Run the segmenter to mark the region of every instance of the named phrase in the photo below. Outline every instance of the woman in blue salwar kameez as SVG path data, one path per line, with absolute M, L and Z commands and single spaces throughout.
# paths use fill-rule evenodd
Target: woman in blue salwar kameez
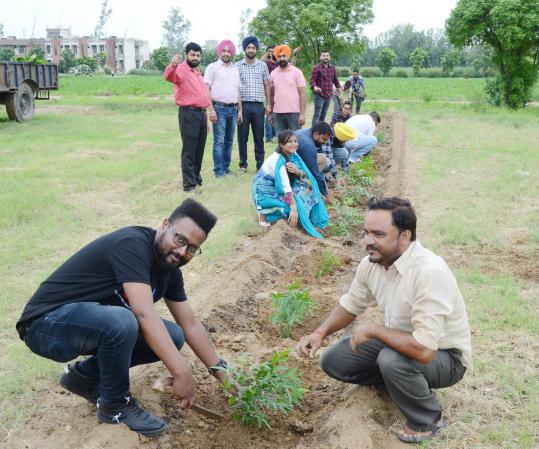
M 298 145 L 297 139 L 293 131 L 287 130 L 280 133 L 278 137 L 278 146 L 275 152 L 268 157 L 253 180 L 252 192 L 253 198 L 259 217 L 260 226 L 269 226 L 276 221 L 283 218 L 292 226 L 296 226 L 299 222 L 309 235 L 319 238 L 323 238 L 316 228 L 324 229 L 327 225 L 329 220 L 326 208 L 317 185 L 316 181 L 296 152 Z

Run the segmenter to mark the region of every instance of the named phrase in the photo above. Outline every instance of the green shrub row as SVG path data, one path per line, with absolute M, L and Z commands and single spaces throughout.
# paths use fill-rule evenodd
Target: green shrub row
M 420 70 L 419 77 L 434 78 L 446 78 L 450 77 L 457 78 L 475 78 L 492 77 L 496 76 L 496 70 L 492 68 L 488 68 L 483 71 L 477 71 L 471 67 L 456 67 L 451 73 L 444 73 L 440 67 L 428 67 Z M 406 78 L 415 76 L 411 67 L 394 67 L 389 73 L 388 77 Z M 360 72 L 363 77 L 383 77 L 382 73 L 378 67 L 361 67 Z M 338 76 L 343 77 L 349 77 L 352 73 L 352 69 L 348 67 L 337 67 Z

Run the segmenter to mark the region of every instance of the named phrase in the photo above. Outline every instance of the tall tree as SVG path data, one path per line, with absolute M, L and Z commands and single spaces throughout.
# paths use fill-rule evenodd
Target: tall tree
M 238 35 L 238 44 L 239 42 L 238 48 L 240 48 L 244 38 L 249 35 L 249 25 L 252 18 L 253 12 L 251 8 L 246 9 L 241 11 L 240 17 L 239 22 L 240 20 L 240 25 Z
M 537 78 L 537 71 L 539 67 L 539 2 L 535 0 L 459 0 L 446 23 L 447 33 L 451 42 L 458 47 L 476 44 L 484 44 L 490 46 L 494 52 L 494 60 L 499 70 L 499 74 L 496 79 L 487 81 L 487 92 L 494 104 L 503 104 L 508 107 L 515 108 L 522 107 L 529 101 L 532 88 Z
M 418 47 L 411 52 L 409 56 L 409 60 L 412 65 L 415 76 L 418 76 L 422 68 L 425 67 L 425 64 L 428 58 L 427 52 L 423 49 Z
M 67 49 L 62 52 L 62 56 L 58 67 L 59 72 L 64 73 L 68 73 L 69 69 L 77 65 L 76 55 L 69 49 Z
M 102 7 L 101 5 L 101 10 L 98 22 L 95 28 L 94 37 L 98 38 L 102 38 L 104 34 L 104 29 L 107 21 L 112 12 L 112 8 L 108 7 L 108 0 L 103 0 Z
M 183 49 L 187 40 L 187 36 L 190 31 L 191 26 L 191 22 L 182 15 L 180 8 L 171 7 L 167 20 L 162 23 L 164 31 L 163 38 L 163 44 L 167 47 L 170 57 L 176 53 L 180 53 Z
M 286 43 L 291 47 L 302 46 L 302 50 L 299 56 L 299 63 L 317 63 L 322 50 L 329 49 L 335 56 L 348 50 L 352 47 L 358 52 L 364 51 L 365 43 L 362 34 L 362 27 L 373 19 L 372 0 L 268 0 L 266 7 L 258 11 L 251 23 L 250 29 L 265 44 L 272 44 L 276 45 Z
M 396 59 L 396 55 L 394 51 L 390 48 L 387 47 L 382 49 L 377 58 L 377 64 L 384 76 L 388 75 L 391 69 L 395 64 Z
M 168 47 L 160 47 L 151 52 L 150 58 L 150 65 L 151 69 L 155 70 L 164 71 L 167 66 L 170 62 L 170 58 L 168 52 Z

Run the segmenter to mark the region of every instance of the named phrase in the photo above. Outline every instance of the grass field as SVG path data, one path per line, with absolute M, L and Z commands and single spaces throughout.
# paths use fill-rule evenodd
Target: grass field
M 473 100 L 481 79 L 368 79 L 369 99 L 365 109 L 400 111 L 405 115 L 409 149 L 415 168 L 410 196 L 419 212 L 419 240 L 445 257 L 455 272 L 467 303 L 473 335 L 475 369 L 457 386 L 439 393 L 455 424 L 429 448 L 537 448 L 539 413 L 539 226 L 539 157 L 537 149 L 539 118 L 536 108 L 515 112 L 444 101 Z M 1 237 L 0 350 L 0 444 L 37 406 L 35 400 L 57 376 L 59 365 L 32 355 L 15 335 L 14 325 L 31 293 L 52 270 L 83 244 L 104 233 L 128 224 L 157 225 L 186 195 L 181 191 L 178 171 L 179 143 L 176 112 L 171 99 L 171 86 L 157 77 L 118 77 L 62 78 L 61 99 L 38 103 L 36 119 L 24 124 L 8 122 L 4 111 L 0 112 L 0 233 Z M 250 181 L 254 172 L 252 163 L 248 175 L 216 180 L 211 176 L 211 138 L 209 134 L 203 171 L 204 191 L 198 198 L 220 216 L 219 224 L 204 246 L 204 256 L 189 265 L 188 287 L 196 283 L 196 273 L 210 271 L 213 261 L 222 260 L 247 232 L 257 231 L 250 195 Z M 405 101 L 395 104 L 371 100 L 392 98 Z M 424 91 L 433 97 L 421 102 Z
M 484 79 L 470 78 L 444 78 L 440 79 L 418 78 L 366 78 L 367 90 L 369 99 L 376 100 L 380 99 L 397 100 L 456 101 L 476 101 L 481 96 L 483 91 Z M 76 97 L 100 96 L 104 97 L 121 95 L 126 96 L 139 96 L 151 98 L 167 97 L 171 95 L 170 86 L 159 76 L 119 76 L 113 77 L 105 76 L 83 77 L 63 76 L 60 80 L 60 89 L 57 93 L 65 99 Z M 533 92 L 532 100 L 539 101 L 539 84 L 537 84 Z

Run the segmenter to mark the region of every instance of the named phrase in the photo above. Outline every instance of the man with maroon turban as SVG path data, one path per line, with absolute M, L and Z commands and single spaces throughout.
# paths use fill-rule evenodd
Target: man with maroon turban
M 230 165 L 235 127 L 242 122 L 242 109 L 240 88 L 241 84 L 238 68 L 233 64 L 232 60 L 236 53 L 236 48 L 232 41 L 225 39 L 218 43 L 216 50 L 219 60 L 208 65 L 205 72 L 204 80 L 209 89 L 214 110 L 216 115 L 216 119 L 213 124 L 213 156 L 215 177 L 220 178 L 230 174 Z

